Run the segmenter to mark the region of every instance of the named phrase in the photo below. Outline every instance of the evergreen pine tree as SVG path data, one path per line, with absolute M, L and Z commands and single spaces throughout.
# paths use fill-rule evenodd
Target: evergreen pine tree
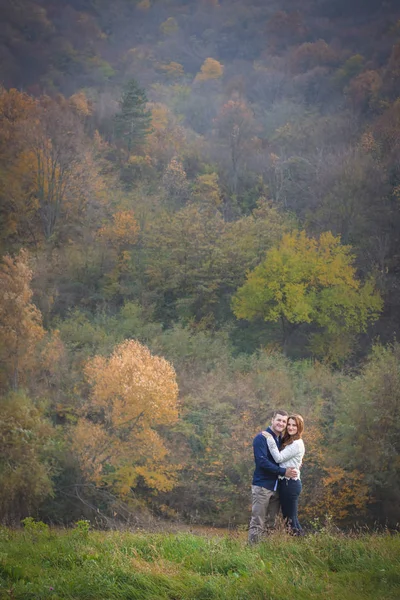
M 115 116 L 115 131 L 116 137 L 122 141 L 129 153 L 134 149 L 139 149 L 145 138 L 151 130 L 151 112 L 146 109 L 147 97 L 145 92 L 133 78 L 128 82 L 124 88 L 120 103 L 120 111 Z

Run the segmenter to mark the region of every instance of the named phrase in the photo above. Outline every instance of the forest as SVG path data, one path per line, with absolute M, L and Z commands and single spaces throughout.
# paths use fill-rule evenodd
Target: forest
M 304 415 L 306 455 L 302 469 L 301 520 L 309 524 L 328 518 L 342 528 L 361 525 L 397 528 L 400 516 L 400 253 L 400 8 L 395 0 L 245 0 L 0 0 L 0 489 L 1 523 L 17 527 L 26 516 L 65 526 L 86 518 L 96 527 L 143 525 L 151 519 L 226 527 L 245 527 L 250 516 L 250 489 L 253 467 L 252 438 L 267 425 L 276 407 Z

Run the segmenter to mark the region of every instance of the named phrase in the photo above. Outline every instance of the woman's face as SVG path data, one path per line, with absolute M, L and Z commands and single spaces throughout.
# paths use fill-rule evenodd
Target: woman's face
M 290 436 L 296 435 L 298 430 L 298 428 L 295 419 L 289 418 L 288 420 L 287 427 L 287 431 Z

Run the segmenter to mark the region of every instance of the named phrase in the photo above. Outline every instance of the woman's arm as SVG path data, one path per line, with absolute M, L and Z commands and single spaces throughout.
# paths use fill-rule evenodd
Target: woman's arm
M 301 448 L 300 450 L 299 445 L 294 442 L 285 447 L 282 451 L 278 450 L 276 443 L 272 435 L 267 432 L 261 432 L 267 440 L 268 448 L 275 461 L 279 463 L 283 462 L 301 453 Z

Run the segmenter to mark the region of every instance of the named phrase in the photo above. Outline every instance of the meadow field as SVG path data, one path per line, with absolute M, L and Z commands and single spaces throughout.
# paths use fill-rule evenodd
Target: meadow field
M 245 532 L 235 532 L 225 535 L 182 533 L 163 533 L 104 531 L 89 531 L 84 521 L 72 530 L 54 530 L 34 524 L 18 531 L 4 528 L 0 529 L 0 598 L 20 600 L 246 600 L 316 600 L 322 598 L 326 600 L 398 600 L 400 596 L 400 535 L 387 533 L 347 534 L 323 531 L 296 540 L 280 532 L 254 547 L 247 546 Z

